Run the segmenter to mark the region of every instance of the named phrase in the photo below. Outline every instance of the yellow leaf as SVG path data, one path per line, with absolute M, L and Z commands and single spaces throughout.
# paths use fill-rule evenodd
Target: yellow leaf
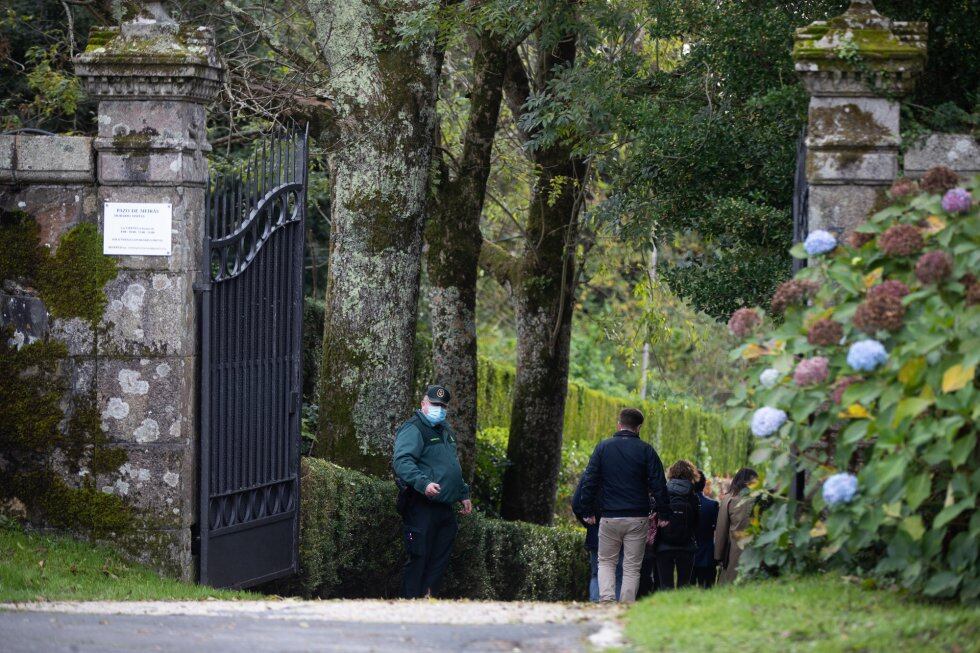
M 953 392 L 964 387 L 973 380 L 975 373 L 975 366 L 965 367 L 960 364 L 955 364 L 946 370 L 942 379 L 942 392 Z
M 898 379 L 902 384 L 907 386 L 916 382 L 919 378 L 926 365 L 925 357 L 917 357 L 906 362 L 898 372 Z
M 822 537 L 827 534 L 827 529 L 826 524 L 822 521 L 817 521 L 813 527 L 810 531 L 810 536 L 814 538 Z
M 861 404 L 853 403 L 845 411 L 841 411 L 838 415 L 838 417 L 849 419 L 870 418 L 870 413 Z
M 749 360 L 753 360 L 771 352 L 766 348 L 754 343 L 750 343 L 743 349 L 742 356 L 743 358 Z
M 927 226 L 921 230 L 926 235 L 933 235 L 943 230 L 947 226 L 945 221 L 939 216 L 935 215 L 931 215 L 926 218 Z
M 869 288 L 876 284 L 881 280 L 883 273 L 883 267 L 879 267 L 864 276 L 864 282 L 865 288 Z
M 807 315 L 804 320 L 803 325 L 806 330 L 810 329 L 814 323 L 822 319 L 828 319 L 834 314 L 834 307 L 831 307 L 817 313 Z
M 898 519 L 901 515 L 901 502 L 894 502 L 892 503 L 884 504 L 883 509 L 884 514 L 888 517 Z

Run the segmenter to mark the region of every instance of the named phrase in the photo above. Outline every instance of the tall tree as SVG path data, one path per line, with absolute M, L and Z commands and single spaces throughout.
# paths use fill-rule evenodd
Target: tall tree
M 509 465 L 505 473 L 501 513 L 505 518 L 547 524 L 553 519 L 561 449 L 569 360 L 569 347 L 574 293 L 577 279 L 575 255 L 588 166 L 568 142 L 560 138 L 533 142 L 536 121 L 525 120 L 529 107 L 547 97 L 550 84 L 575 63 L 578 35 L 575 14 L 576 2 L 547 2 L 546 20 L 535 34 L 536 55 L 529 70 L 515 49 L 509 50 L 505 92 L 509 108 L 519 120 L 527 154 L 535 172 L 522 252 L 515 258 L 498 245 L 485 242 L 482 257 L 484 267 L 512 288 L 516 305 L 518 341 L 517 366 L 508 449 Z
M 329 155 L 332 180 L 331 229 L 320 389 L 320 428 L 326 456 L 340 464 L 375 473 L 387 472 L 395 428 L 413 405 L 414 353 L 422 239 L 435 113 L 435 96 L 438 68 L 433 35 L 404 42 L 398 36 L 399 23 L 415 12 L 431 9 L 437 0 L 306 0 L 315 25 L 318 46 L 329 69 L 329 91 L 335 107 L 336 143 Z
M 433 338 L 432 356 L 435 379 L 450 388 L 454 397 L 453 413 L 464 473 L 468 476 L 472 474 L 476 448 L 477 352 L 475 313 L 478 265 L 482 242 L 480 223 L 500 108 L 507 57 L 507 45 L 502 36 L 483 30 L 475 38 L 473 61 L 473 81 L 469 97 L 469 111 L 460 157 L 451 166 L 444 149 L 440 148 L 439 168 L 430 218 L 426 230 L 429 311 Z

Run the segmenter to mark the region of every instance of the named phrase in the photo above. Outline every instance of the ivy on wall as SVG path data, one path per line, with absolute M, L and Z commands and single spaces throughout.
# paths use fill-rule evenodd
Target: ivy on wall
M 0 415 L 4 415 L 0 436 L 0 495 L 8 512 L 51 526 L 71 529 L 95 538 L 128 531 L 133 517 L 130 507 L 120 497 L 99 491 L 96 478 L 115 472 L 126 460 L 125 451 L 111 446 L 102 430 L 94 393 L 73 394 L 69 385 L 71 363 L 65 344 L 44 338 L 17 346 L 11 326 L 0 332 Z M 117 275 L 114 260 L 101 254 L 101 239 L 94 224 L 79 224 L 65 232 L 53 257 L 39 243 L 37 222 L 21 211 L 0 213 L 0 240 L 4 245 L 0 258 L 0 280 L 11 280 L 25 288 L 35 289 L 53 316 L 65 318 L 79 317 L 94 325 L 100 319 L 106 303 L 103 286 Z

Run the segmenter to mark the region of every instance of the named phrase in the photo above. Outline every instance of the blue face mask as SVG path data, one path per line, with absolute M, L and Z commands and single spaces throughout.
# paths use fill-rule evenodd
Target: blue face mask
M 446 408 L 443 406 L 438 406 L 434 404 L 430 404 L 423 410 L 426 417 L 434 426 L 444 421 L 446 417 Z

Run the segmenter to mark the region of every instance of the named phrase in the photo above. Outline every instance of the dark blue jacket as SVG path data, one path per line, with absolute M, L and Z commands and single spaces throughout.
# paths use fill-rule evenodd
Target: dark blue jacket
M 653 447 L 639 438 L 633 431 L 623 430 L 604 440 L 596 446 L 580 482 L 580 491 L 573 507 L 575 514 L 588 515 L 593 506 L 598 506 L 602 517 L 646 517 L 651 510 L 650 496 L 654 498 L 654 504 L 658 512 L 669 510 L 666 482 L 662 462 Z
M 582 487 L 582 481 L 584 477 L 580 477 L 578 484 L 572 498 L 573 512 L 586 531 L 585 549 L 598 551 L 598 518 L 595 524 L 589 524 L 584 521 L 584 517 L 594 516 L 598 516 L 599 512 L 598 505 L 601 495 L 595 501 L 595 505 L 589 506 L 582 505 L 580 499 Z M 581 513 L 576 511 L 576 505 L 585 510 Z
M 694 565 L 698 567 L 714 567 L 714 532 L 716 527 L 719 511 L 719 503 L 699 493 L 700 507 L 699 520 L 696 534 L 697 548 Z

